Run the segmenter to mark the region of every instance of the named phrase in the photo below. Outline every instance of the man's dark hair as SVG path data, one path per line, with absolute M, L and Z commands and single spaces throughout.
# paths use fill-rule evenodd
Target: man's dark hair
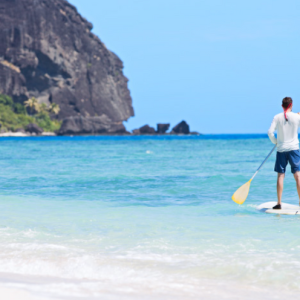
M 291 97 L 285 97 L 284 99 L 283 97 L 282 103 L 282 107 L 286 109 L 287 109 L 290 104 L 292 104 L 293 101 Z

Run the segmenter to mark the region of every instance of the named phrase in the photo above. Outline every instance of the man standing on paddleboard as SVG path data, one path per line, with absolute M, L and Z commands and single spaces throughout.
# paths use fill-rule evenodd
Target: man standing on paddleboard
M 275 166 L 274 170 L 278 173 L 277 182 L 277 192 L 278 204 L 272 208 L 275 209 L 281 209 L 281 200 L 282 196 L 284 179 L 285 175 L 286 167 L 288 163 L 291 165 L 291 171 L 293 174 L 296 181 L 297 190 L 299 198 L 299 206 L 300 204 L 300 156 L 298 134 L 298 129 L 300 126 L 300 113 L 292 113 L 293 102 L 291 97 L 285 97 L 282 101 L 282 107 L 285 112 L 275 115 L 270 128 L 268 131 L 268 135 L 272 143 L 277 145 L 277 152 Z M 274 134 L 275 130 L 277 130 L 277 140 Z

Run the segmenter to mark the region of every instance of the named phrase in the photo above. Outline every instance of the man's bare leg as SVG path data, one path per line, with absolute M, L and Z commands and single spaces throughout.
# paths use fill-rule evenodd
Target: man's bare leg
M 277 184 L 277 192 L 278 204 L 281 205 L 282 194 L 283 192 L 284 181 L 285 173 L 278 173 Z M 300 179 L 299 177 L 299 182 L 300 180 Z M 300 176 L 300 174 L 298 175 Z
M 296 181 L 297 190 L 299 199 L 299 206 L 300 204 L 300 172 L 298 171 L 294 173 L 294 177 Z

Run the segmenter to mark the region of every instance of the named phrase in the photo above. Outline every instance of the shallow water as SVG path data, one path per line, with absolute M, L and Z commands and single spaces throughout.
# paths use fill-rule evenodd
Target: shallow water
M 273 170 L 275 158 L 274 153 L 252 183 L 250 193 L 244 205 L 238 206 L 230 199 L 233 192 L 250 178 L 272 148 L 270 141 L 264 136 L 233 136 L 175 137 L 68 137 L 42 138 L 2 138 L 0 144 L 0 282 L 8 286 L 24 288 L 36 293 L 69 299 L 139 299 L 159 298 L 164 299 L 238 299 L 278 299 L 288 295 L 298 294 L 300 290 L 300 218 L 296 216 L 283 216 L 269 215 L 256 211 L 255 207 L 260 203 L 276 200 L 276 174 Z M 288 168 L 283 201 L 293 204 L 298 203 L 294 180 Z

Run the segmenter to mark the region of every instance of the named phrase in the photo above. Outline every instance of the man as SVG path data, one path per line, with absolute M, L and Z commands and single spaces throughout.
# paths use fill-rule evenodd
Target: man
M 268 131 L 268 135 L 270 139 L 273 143 L 277 145 L 277 153 L 274 171 L 278 173 L 277 184 L 277 192 L 278 204 L 272 208 L 275 209 L 281 209 L 281 201 L 283 189 L 283 184 L 285 175 L 286 167 L 288 163 L 291 165 L 291 171 L 293 174 L 296 181 L 297 190 L 299 198 L 299 206 L 300 204 L 300 154 L 299 150 L 298 129 L 300 126 L 300 113 L 297 114 L 292 112 L 293 102 L 291 97 L 285 97 L 282 101 L 282 107 L 284 112 L 276 115 L 273 120 L 270 128 Z M 275 138 L 274 133 L 275 130 L 277 130 L 277 139 Z

